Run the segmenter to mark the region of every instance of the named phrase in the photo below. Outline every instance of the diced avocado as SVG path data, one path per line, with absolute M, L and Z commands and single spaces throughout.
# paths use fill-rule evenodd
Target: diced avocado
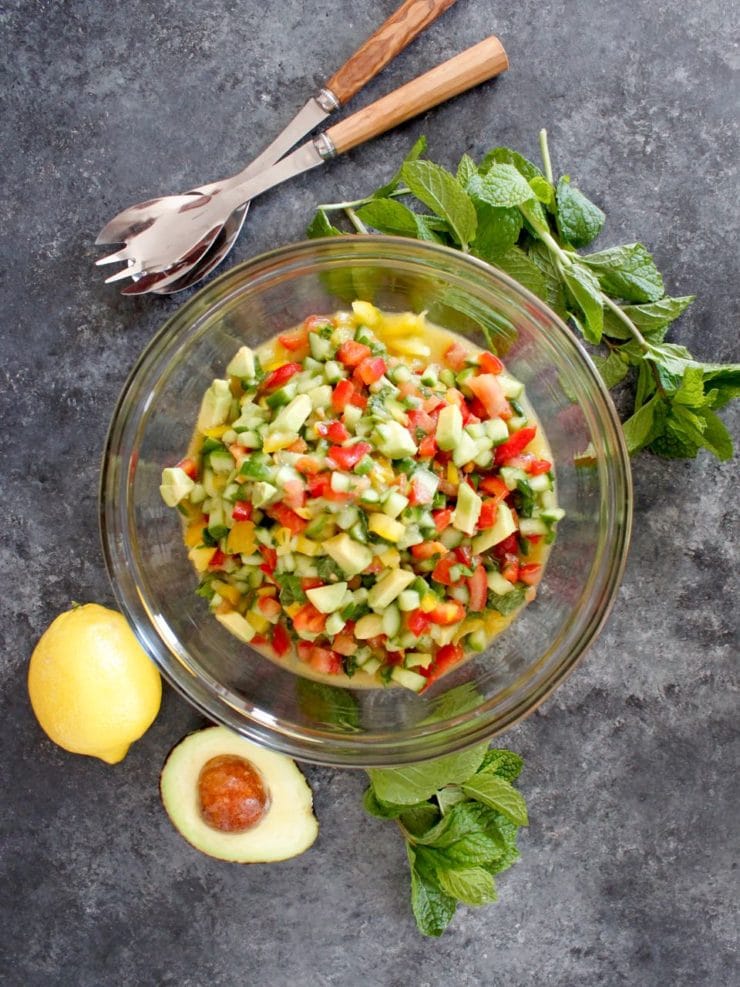
M 356 624 L 354 630 L 354 635 L 357 640 L 366 640 L 383 634 L 382 617 L 376 614 L 367 614 L 359 619 Z
M 482 506 L 482 500 L 468 483 L 461 483 L 458 489 L 457 503 L 452 515 L 451 522 L 454 527 L 468 535 L 474 534 Z
M 331 584 L 306 590 L 306 594 L 311 602 L 321 613 L 329 614 L 339 609 L 342 605 L 347 586 L 347 582 L 340 582 L 335 584 Z
M 195 486 L 194 481 L 179 467 L 169 467 L 162 470 L 162 482 L 159 489 L 163 500 L 168 507 L 174 507 L 182 500 L 189 495 Z
M 411 670 L 397 666 L 392 669 L 391 677 L 394 682 L 412 691 L 417 692 L 421 691 L 427 684 L 427 678 Z
M 376 438 L 375 443 L 380 452 L 391 459 L 400 459 L 410 456 L 415 456 L 417 452 L 417 447 L 409 432 L 403 425 L 396 421 L 389 421 L 377 425 L 375 431 Z
M 471 462 L 480 450 L 476 440 L 471 437 L 468 433 L 463 431 L 460 438 L 453 451 L 453 461 L 454 465 L 459 467 Z
M 371 588 L 368 595 L 368 605 L 375 610 L 382 610 L 390 605 L 416 578 L 414 573 L 403 569 L 396 569 L 390 571 Z
M 233 400 L 228 380 L 215 379 L 205 393 L 203 397 L 198 416 L 197 427 L 200 432 L 222 425 L 227 421 Z
M 255 363 L 253 350 L 246 346 L 242 346 L 235 355 L 227 366 L 226 371 L 228 375 L 250 380 L 255 377 Z
M 260 481 L 253 484 L 252 501 L 253 507 L 258 508 L 262 507 L 279 499 L 280 491 L 271 484 L 265 481 Z
M 503 372 L 496 375 L 499 384 L 504 395 L 507 399 L 518 399 L 522 394 L 524 390 L 524 384 Z
M 490 571 L 486 576 L 488 588 L 498 595 L 504 595 L 510 592 L 514 589 L 514 585 L 510 582 L 498 571 Z
M 367 546 L 355 541 L 345 532 L 330 539 L 324 543 L 325 550 L 336 562 L 347 576 L 351 577 L 360 573 L 372 563 L 373 553 Z
M 463 432 L 463 424 L 461 411 L 457 405 L 449 404 L 442 409 L 439 414 L 436 431 L 436 440 L 439 447 L 445 451 L 454 450 L 460 442 Z
M 472 549 L 475 554 L 480 554 L 502 541 L 517 530 L 517 524 L 511 510 L 503 500 L 498 506 L 496 521 L 493 527 L 484 531 L 472 540 Z
M 234 635 L 245 643 L 249 643 L 255 635 L 255 630 L 249 622 L 236 611 L 230 611 L 225 613 L 215 613 L 216 619 L 228 630 Z
M 270 426 L 270 433 L 278 432 L 295 433 L 299 432 L 313 409 L 310 397 L 306 394 L 299 394 L 286 406 L 280 411 Z

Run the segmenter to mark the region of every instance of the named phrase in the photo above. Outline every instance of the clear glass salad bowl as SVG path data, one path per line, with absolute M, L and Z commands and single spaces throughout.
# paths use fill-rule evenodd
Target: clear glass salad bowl
M 448 753 L 494 736 L 534 710 L 573 668 L 603 624 L 613 603 L 625 562 L 631 522 L 631 487 L 629 463 L 617 414 L 595 368 L 573 334 L 544 304 L 494 268 L 450 249 L 406 239 L 377 236 L 315 240 L 281 248 L 237 266 L 186 302 L 151 342 L 132 371 L 116 407 L 105 448 L 99 503 L 105 559 L 121 609 L 168 681 L 205 716 L 273 749 L 313 762 L 359 767 L 408 763 Z M 559 503 L 566 511 L 536 598 L 483 653 L 452 671 L 420 696 L 401 687 L 361 689 L 319 684 L 289 672 L 233 637 L 208 613 L 207 602 L 194 593 L 197 581 L 183 545 L 178 513 L 163 504 L 158 490 L 162 467 L 176 463 L 185 453 L 203 393 L 241 344 L 255 345 L 301 322 L 307 315 L 345 309 L 357 297 L 390 311 L 426 311 L 430 319 L 486 347 L 493 345 L 512 373 L 525 383 L 528 396 L 544 427 L 555 459 Z

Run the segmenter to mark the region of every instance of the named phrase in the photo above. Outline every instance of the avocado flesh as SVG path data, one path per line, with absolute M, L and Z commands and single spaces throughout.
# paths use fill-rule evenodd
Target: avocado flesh
M 186 736 L 170 753 L 161 772 L 160 788 L 163 804 L 172 823 L 183 838 L 198 850 L 214 858 L 241 863 L 265 863 L 288 859 L 302 853 L 312 845 L 318 833 L 318 823 L 313 813 L 312 792 L 305 778 L 293 760 L 284 755 L 261 748 L 224 727 L 209 727 Z M 222 832 L 209 826 L 202 817 L 199 806 L 198 781 L 202 769 L 213 757 L 232 755 L 248 760 L 262 776 L 270 798 L 269 807 L 260 821 L 244 833 Z

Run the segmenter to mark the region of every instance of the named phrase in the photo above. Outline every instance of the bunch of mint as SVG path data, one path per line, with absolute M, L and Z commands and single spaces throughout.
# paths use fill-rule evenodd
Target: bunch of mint
M 342 235 L 331 216 L 344 213 L 356 232 L 365 234 L 371 230 L 448 245 L 488 261 L 514 278 L 575 327 L 589 344 L 604 347 L 595 361 L 607 387 L 613 388 L 629 380 L 633 385 L 633 411 L 622 427 L 630 453 L 646 448 L 667 458 L 693 457 L 703 447 L 722 460 L 732 457 L 732 439 L 716 412 L 740 393 L 740 365 L 697 362 L 685 347 L 664 341 L 670 324 L 691 304 L 694 296 L 666 297 L 662 278 L 648 250 L 640 243 L 631 243 L 588 254 L 578 253 L 595 239 L 604 225 L 605 214 L 563 176 L 554 181 L 545 131 L 540 132 L 543 169 L 507 147 L 496 147 L 477 163 L 464 154 L 454 175 L 432 161 L 420 159 L 426 148 L 426 139 L 418 140 L 391 181 L 362 200 L 320 205 L 307 233 L 312 237 Z
M 496 900 L 495 876 L 520 858 L 516 845 L 518 828 L 528 823 L 526 806 L 523 796 L 512 784 L 519 775 L 523 761 L 516 753 L 501 749 L 490 749 L 485 743 L 463 752 L 416 765 L 391 769 L 372 769 L 368 772 L 371 783 L 364 796 L 364 809 L 375 817 L 396 821 L 405 840 L 411 875 L 411 905 L 419 930 L 427 936 L 440 936 L 452 919 L 458 903 L 480 906 Z

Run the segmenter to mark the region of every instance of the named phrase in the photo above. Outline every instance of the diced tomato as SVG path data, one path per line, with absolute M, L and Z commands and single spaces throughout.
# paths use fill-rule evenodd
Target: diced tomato
M 501 570 L 501 573 L 506 580 L 513 584 L 519 581 L 519 564 L 518 557 L 510 554 L 506 554 Z
M 342 412 L 349 403 L 353 403 L 352 399 L 355 395 L 356 391 L 354 384 L 349 379 L 342 379 L 336 385 L 332 394 L 332 405 L 335 411 Z
M 303 457 L 295 462 L 295 469 L 302 474 L 312 476 L 321 472 L 322 467 L 318 460 L 308 457 Z
M 436 555 L 445 555 L 449 551 L 443 543 L 436 541 L 429 541 L 411 546 L 410 551 L 413 557 L 419 560 L 424 560 L 429 559 Z
M 470 611 L 477 612 L 484 611 L 486 604 L 488 591 L 487 582 L 486 571 L 483 565 L 479 564 L 476 568 L 472 576 L 467 579 L 469 594 L 469 602 L 468 607 Z
M 485 409 L 489 418 L 501 417 L 503 413 L 510 412 L 510 406 L 499 382 L 493 374 L 483 374 L 470 378 L 467 382 L 468 386 L 479 400 Z
M 500 500 L 506 498 L 510 492 L 501 478 L 497 476 L 488 476 L 479 482 L 479 489 L 493 496 L 496 500 Z
M 306 489 L 302 480 L 298 479 L 285 481 L 283 488 L 284 492 L 283 500 L 286 506 L 294 510 L 304 506 L 306 499 Z
M 528 563 L 519 567 L 519 580 L 529 586 L 537 585 L 540 579 L 542 567 L 540 563 Z
M 427 616 L 432 623 L 444 626 L 448 626 L 459 622 L 465 618 L 465 609 L 462 602 L 456 601 L 447 601 L 437 605 Z
M 418 448 L 419 458 L 433 458 L 437 452 L 437 443 L 434 435 L 427 435 L 419 444 Z
M 244 501 L 236 501 L 232 511 L 232 519 L 236 521 L 244 521 L 251 520 L 253 510 L 253 506 L 250 502 Z
M 418 609 L 409 613 L 406 618 L 408 630 L 417 638 L 421 636 L 428 630 L 430 624 L 429 615 L 420 609 Z
M 447 403 L 452 404 L 456 404 L 462 411 L 462 407 L 465 403 L 465 398 L 461 391 L 455 388 L 447 388 L 446 395 Z
M 411 409 L 407 414 L 409 425 L 413 432 L 419 430 L 428 435 L 434 432 L 436 427 L 435 419 L 425 411 L 421 409 Z
M 438 533 L 442 532 L 449 526 L 453 512 L 451 509 L 440 509 L 431 513 Z
M 459 371 L 463 369 L 467 359 L 470 355 L 470 351 L 460 343 L 456 341 L 450 345 L 444 354 L 444 360 L 448 367 L 454 371 Z
M 439 394 L 433 394 L 424 401 L 423 408 L 424 411 L 430 414 L 437 410 L 442 408 L 446 402 L 444 400 Z
M 479 365 L 484 373 L 499 374 L 503 371 L 504 365 L 498 357 L 489 352 L 482 352 L 479 357 Z
M 449 555 L 441 559 L 436 565 L 432 573 L 432 579 L 444 585 L 453 585 L 453 580 L 450 574 L 452 567 L 457 564 L 455 558 Z
M 300 607 L 302 608 L 293 616 L 292 621 L 296 631 L 302 631 L 316 634 L 321 633 L 324 629 L 327 617 L 309 602 Z
M 519 545 L 518 538 L 518 534 L 515 532 L 493 547 L 493 553 L 497 559 L 502 560 L 508 555 L 515 555 L 518 559 L 518 551 Z
M 338 359 L 347 367 L 356 367 L 364 360 L 372 355 L 372 351 L 367 345 L 359 343 L 353 340 L 343 342 L 337 352 Z
M 284 364 L 273 371 L 266 377 L 262 384 L 262 390 L 273 390 L 283 386 L 288 381 L 296 374 L 302 370 L 301 364 L 293 362 Z
M 397 386 L 401 397 L 405 397 L 412 396 L 417 397 L 419 396 L 418 383 L 418 378 L 413 377 L 409 380 L 400 382 Z
M 471 413 L 470 418 L 476 418 L 481 421 L 485 420 L 489 417 L 487 413 L 486 409 L 477 397 L 475 396 L 468 399 L 468 406 Z
M 276 504 L 266 508 L 266 512 L 269 516 L 274 518 L 278 523 L 287 528 L 294 534 L 298 534 L 304 531 L 307 526 L 308 522 L 301 517 L 288 507 L 283 504 Z
M 463 545 L 454 549 L 454 555 L 461 564 L 467 567 L 470 567 L 472 563 L 472 552 L 470 547 Z
M 208 567 L 211 569 L 218 569 L 223 565 L 226 559 L 226 556 L 220 548 L 217 547 L 209 563 Z
M 275 653 L 280 657 L 284 656 L 288 651 L 290 647 L 290 638 L 288 632 L 280 621 L 272 628 L 271 642 Z
M 383 563 L 377 557 L 363 570 L 363 574 L 373 574 L 377 575 L 378 573 L 382 572 L 385 567 Z
M 392 666 L 399 666 L 403 665 L 404 657 L 404 652 L 386 652 L 385 657 L 386 663 Z
M 415 478 L 411 482 L 408 495 L 410 506 L 425 505 L 432 503 L 434 495 L 426 484 Z
M 255 647 L 262 646 L 266 645 L 268 643 L 267 638 L 263 635 L 257 634 L 252 638 L 250 643 Z
M 527 540 L 533 544 L 536 544 L 540 542 L 542 537 L 541 535 L 528 535 Z
M 305 453 L 308 449 L 308 445 L 303 438 L 299 437 L 290 445 L 286 447 L 286 451 L 299 454 Z
M 478 530 L 486 530 L 492 528 L 495 524 L 498 511 L 498 507 L 499 501 L 495 499 L 488 499 L 483 502 L 479 516 L 478 525 Z
M 448 644 L 439 648 L 436 654 L 433 664 L 426 669 L 423 673 L 428 679 L 427 685 L 431 685 L 435 681 L 439 679 L 444 673 L 461 661 L 464 655 L 463 647 L 458 644 Z
M 332 446 L 327 454 L 327 458 L 340 469 L 345 470 L 351 470 L 364 456 L 372 451 L 372 446 L 365 442 L 360 441 L 348 446 Z
M 334 323 L 333 319 L 325 316 L 317 315 L 312 315 L 305 318 L 303 325 L 308 332 L 315 332 L 326 327 L 334 327 Z
M 281 346 L 290 351 L 296 351 L 305 349 L 308 345 L 308 330 L 304 322 L 304 325 L 295 330 L 279 335 L 278 340 Z
M 300 641 L 297 648 L 299 656 L 302 660 L 311 666 L 314 670 L 323 674 L 338 674 L 342 669 L 342 664 L 340 656 L 330 649 L 320 647 L 306 641 Z
M 367 385 L 369 385 L 379 380 L 386 372 L 387 366 L 382 357 L 367 357 L 357 366 L 354 372 L 354 378 Z
M 358 643 L 352 634 L 347 632 L 345 627 L 341 633 L 333 637 L 333 649 L 342 655 L 349 656 L 354 655 L 358 647 Z
M 320 497 L 325 496 L 326 491 L 330 488 L 331 474 L 327 472 L 320 472 L 320 473 L 309 475 L 307 479 L 307 488 L 308 492 L 311 497 Z
M 552 469 L 552 463 L 545 459 L 538 459 L 534 458 L 527 466 L 527 472 L 531 475 L 535 476 L 547 473 Z
M 501 465 L 524 450 L 527 445 L 532 441 L 536 433 L 536 426 L 532 426 L 523 428 L 515 433 L 505 442 L 495 448 L 494 453 L 495 461 L 496 465 Z
M 261 611 L 267 618 L 277 616 L 282 610 L 280 603 L 274 597 L 268 596 L 264 596 L 259 598 L 258 606 Z
M 198 477 L 198 467 L 196 461 L 189 457 L 185 457 L 176 464 L 176 466 L 183 470 L 191 479 L 196 480 Z
M 324 585 L 324 581 L 317 577 L 305 577 L 301 579 L 301 587 L 304 592 L 309 589 L 317 588 Z
M 259 544 L 258 549 L 262 555 L 264 562 L 259 568 L 264 572 L 271 575 L 275 570 L 277 566 L 277 553 L 275 549 Z
M 324 437 L 335 443 L 342 443 L 350 438 L 350 434 L 346 427 L 342 422 L 336 421 L 318 422 L 315 427 L 317 432 L 320 436 Z

